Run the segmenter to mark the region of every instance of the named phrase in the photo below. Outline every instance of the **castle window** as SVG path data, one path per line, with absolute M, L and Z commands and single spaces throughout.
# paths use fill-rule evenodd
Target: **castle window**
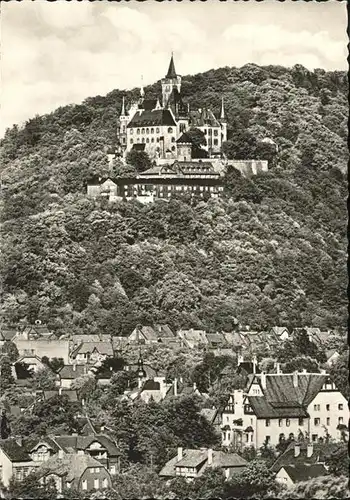
M 175 146 L 172 146 L 171 150 L 172 148 L 172 151 L 175 151 L 176 147 L 175 149 Z
M 171 140 L 171 142 L 175 142 L 175 137 L 172 137 Z
M 149 143 L 150 142 L 148 137 L 147 136 L 146 143 Z
M 130 132 L 131 136 L 133 133 L 133 129 L 131 127 Z
M 158 132 L 159 134 L 160 130 L 157 126 L 156 131 L 157 134 Z
M 142 143 L 145 143 L 145 138 L 142 138 Z
M 154 138 L 152 136 L 151 141 L 153 144 L 154 142 Z
M 173 130 L 170 126 L 168 129 L 168 133 L 172 133 L 173 131 Z
M 130 140 L 130 144 L 133 144 L 133 139 L 131 138 Z
M 137 130 L 137 134 L 140 134 L 140 129 L 138 128 Z
M 211 128 L 208 130 L 210 136 L 211 134 L 212 136 L 212 129 Z
M 145 129 L 143 128 L 142 127 L 141 133 L 144 134 L 145 133 Z
M 214 139 L 213 141 L 214 145 L 218 145 L 218 139 Z
M 338 404 L 338 410 L 343 410 L 343 404 Z
M 147 128 L 146 131 L 147 134 L 149 134 L 149 128 Z
M 151 132 L 153 135 L 154 131 L 154 128 L 151 128 Z
M 218 136 L 218 130 L 216 129 L 214 129 L 214 136 Z

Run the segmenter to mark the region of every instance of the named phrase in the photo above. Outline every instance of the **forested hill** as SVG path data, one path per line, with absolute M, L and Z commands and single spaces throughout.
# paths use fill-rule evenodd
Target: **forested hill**
M 96 331 L 115 334 L 128 334 L 137 323 L 167 322 L 174 327 L 202 327 L 208 329 L 232 329 L 235 318 L 254 329 L 276 325 L 310 325 L 326 327 L 346 325 L 346 185 L 345 174 L 347 162 L 347 78 L 344 72 L 309 71 L 299 65 L 291 69 L 274 66 L 247 65 L 242 68 L 224 68 L 183 78 L 183 94 L 191 106 L 210 107 L 217 112 L 224 95 L 230 138 L 224 149 L 230 157 L 248 158 L 256 154 L 257 141 L 265 137 L 275 140 L 280 150 L 270 171 L 251 180 L 243 179 L 235 172 L 228 172 L 225 199 L 187 204 L 182 200 L 160 201 L 148 206 L 132 202 L 109 205 L 85 198 L 85 180 L 93 174 L 105 174 L 108 169 L 105 151 L 115 140 L 116 125 L 122 97 L 137 97 L 138 89 L 128 92 L 116 90 L 104 97 L 89 98 L 81 104 L 63 107 L 50 114 L 29 120 L 24 127 L 8 129 L 2 142 L 1 179 L 3 185 L 1 198 L 2 234 L 1 273 L 3 281 L 2 314 L 5 322 L 41 319 L 62 333 Z M 159 82 L 145 90 L 152 97 L 160 88 Z

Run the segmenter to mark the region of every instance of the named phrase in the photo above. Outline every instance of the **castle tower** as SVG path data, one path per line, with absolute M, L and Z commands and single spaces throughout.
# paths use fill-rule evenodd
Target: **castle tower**
M 122 108 L 121 113 L 119 117 L 119 140 L 120 144 L 122 147 L 122 149 L 125 149 L 127 145 L 127 126 L 129 122 L 130 118 L 126 112 L 125 107 L 125 98 L 123 95 L 122 104 Z
M 172 54 L 169 66 L 168 71 L 165 77 L 161 82 L 162 88 L 162 99 L 163 109 L 168 107 L 170 97 L 175 89 L 180 93 L 181 89 L 181 76 L 177 75 L 176 72 L 174 63 L 173 54 Z
M 227 141 L 227 123 L 225 114 L 224 103 L 224 99 L 222 96 L 221 109 L 220 115 L 221 133 L 221 144 Z

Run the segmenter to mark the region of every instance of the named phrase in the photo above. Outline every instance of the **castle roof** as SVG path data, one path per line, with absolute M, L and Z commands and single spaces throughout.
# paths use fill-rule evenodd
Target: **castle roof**
M 167 74 L 166 73 L 166 78 L 176 78 L 177 76 L 174 63 L 173 55 L 172 54 L 171 58 Z
M 179 138 L 176 142 L 179 143 L 192 144 L 192 139 L 185 131 Z
M 206 125 L 214 127 L 220 127 L 220 123 L 219 122 L 216 118 L 211 110 L 206 108 L 205 108 L 193 111 L 190 112 L 190 120 L 191 126 L 198 127 L 204 126 Z
M 141 112 L 139 111 L 136 113 L 127 126 L 128 128 L 150 126 L 176 126 L 176 123 L 169 109 L 161 110 L 157 110 L 145 110 Z

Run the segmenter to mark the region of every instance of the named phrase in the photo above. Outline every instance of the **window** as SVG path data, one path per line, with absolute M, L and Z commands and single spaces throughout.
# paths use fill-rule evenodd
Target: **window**
M 171 150 L 174 152 L 176 148 L 174 147 L 176 146 L 172 146 Z
M 213 143 L 215 144 L 213 145 L 218 145 L 218 139 L 214 139 Z
M 318 404 L 314 404 L 314 411 L 320 411 L 320 405 Z
M 138 128 L 137 130 L 137 134 L 140 134 L 140 129 Z
M 289 440 L 294 440 L 294 433 L 290 433 L 289 436 Z
M 145 143 L 145 138 L 142 138 L 142 143 Z
M 328 416 L 326 420 L 326 425 L 329 426 L 330 424 L 330 419 Z
M 229 420 L 229 416 L 226 416 L 226 422 L 230 421 Z
M 154 128 L 151 128 L 151 132 L 153 135 L 154 131 Z
M 343 422 L 343 417 L 338 417 L 338 424 L 342 424 Z
M 314 418 L 314 424 L 315 426 L 319 426 L 320 424 L 320 418 Z
M 343 410 L 343 404 L 338 404 L 338 410 Z
M 304 424 L 304 419 L 303 418 L 299 418 L 298 424 L 299 426 L 303 426 Z
M 105 478 L 103 480 L 103 488 L 108 488 L 108 480 L 109 479 Z
M 95 469 L 94 468 L 90 468 L 90 473 L 94 473 L 95 471 Z
M 133 133 L 133 129 L 131 127 L 130 132 L 131 136 Z
M 326 404 L 326 410 L 329 411 L 330 411 L 330 405 L 328 404 Z
M 82 483 L 82 488 L 83 490 L 87 490 L 87 480 L 83 480 Z
M 216 128 L 214 131 L 214 136 L 218 136 L 218 131 Z
M 250 441 L 249 440 L 249 436 L 250 435 L 246 434 L 246 442 Z
M 212 135 L 212 131 L 211 127 L 208 131 L 209 135 L 211 136 Z
M 286 425 L 287 427 L 290 426 L 290 419 L 287 418 L 286 421 Z
M 175 141 L 175 137 L 172 137 L 171 139 L 171 143 L 172 141 L 174 144 Z
M 269 444 L 271 439 L 271 437 L 269 436 L 265 436 L 265 440 L 266 444 Z
M 94 479 L 94 489 L 99 489 L 99 479 Z
M 156 128 L 156 133 L 159 133 L 160 131 L 160 129 L 158 128 Z
M 280 428 L 281 427 L 283 426 L 283 419 L 279 419 L 278 423 Z
M 151 141 L 153 144 L 154 142 L 154 138 L 152 136 Z
M 160 141 L 159 137 L 156 138 L 157 142 L 161 142 Z M 159 149 L 159 148 L 158 147 L 158 149 Z
M 146 133 L 149 134 L 149 128 L 146 128 Z
M 270 419 L 266 419 L 265 421 L 265 425 L 266 427 L 270 426 Z
M 146 139 L 146 143 L 149 143 L 150 141 L 148 137 Z
M 146 129 L 142 128 L 141 133 L 144 134 L 145 134 L 145 130 Z
M 172 133 L 173 131 L 172 127 L 169 127 L 168 129 L 168 133 Z
M 318 434 L 312 434 L 312 440 L 313 442 L 317 441 L 318 437 Z
M 231 433 L 229 432 L 228 431 L 227 436 L 228 436 L 227 439 L 230 440 L 231 438 Z

